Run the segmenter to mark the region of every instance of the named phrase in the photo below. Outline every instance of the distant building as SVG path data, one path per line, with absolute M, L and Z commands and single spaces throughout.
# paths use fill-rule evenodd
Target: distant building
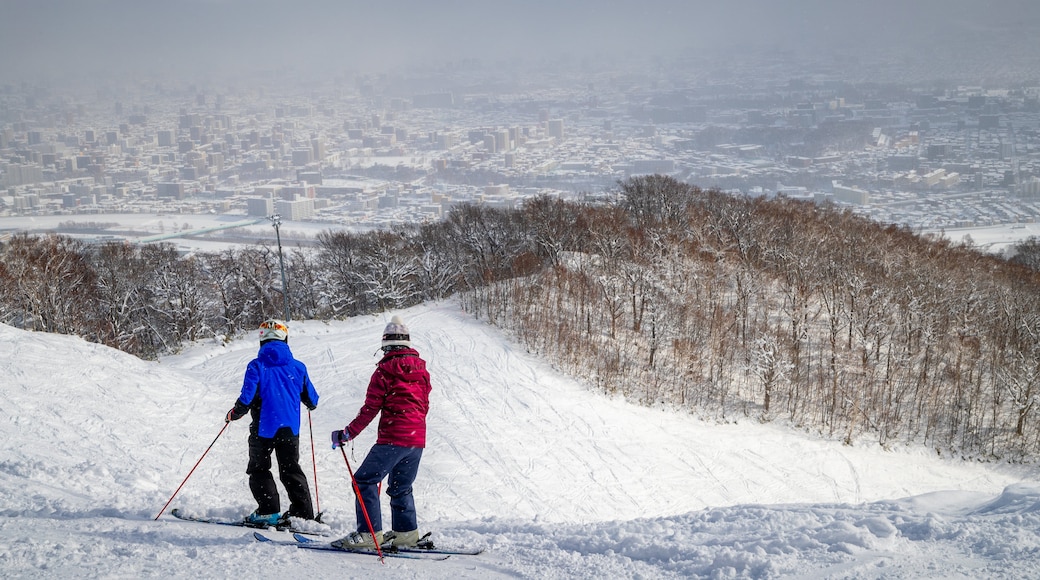
M 12 201 L 12 208 L 16 211 L 29 211 L 34 209 L 40 207 L 40 199 L 39 195 L 33 194 L 26 194 L 24 195 L 14 195 Z
M 553 119 L 548 121 L 547 130 L 548 136 L 562 141 L 565 137 L 564 132 L 564 123 L 562 119 Z
M 213 168 L 217 172 L 224 170 L 224 154 L 217 152 L 213 152 L 215 153 L 210 153 L 207 157 L 207 162 L 208 166 Z
M 869 203 L 870 197 L 868 192 L 859 188 L 843 186 L 839 183 L 833 183 L 833 195 L 835 200 L 848 203 L 863 205 Z
M 508 129 L 494 131 L 495 146 L 496 152 L 506 152 L 511 150 L 511 144 L 510 133 Z
M 436 148 L 442 150 L 447 150 L 457 146 L 457 138 L 455 134 L 451 133 L 438 133 L 436 136 Z
M 930 160 L 936 160 L 949 157 L 951 153 L 951 144 L 929 144 L 927 148 L 927 158 Z
M 185 195 L 185 188 L 183 183 L 179 182 L 169 182 L 165 183 L 156 183 L 156 193 L 158 197 L 163 198 L 183 199 Z
M 940 184 L 946 173 L 944 169 L 936 169 L 924 175 L 923 178 L 925 186 L 930 188 Z
M 323 182 L 321 173 L 317 171 L 297 171 L 297 181 L 303 182 L 314 185 L 321 185 Z
M 292 151 L 292 161 L 293 165 L 298 167 L 307 165 L 313 161 L 313 150 L 308 148 L 308 149 L 299 148 Z
M 0 163 L 0 186 L 13 186 L 36 183 L 43 181 L 43 167 L 39 165 L 27 164 L 6 164 Z
M 254 197 L 246 200 L 248 215 L 253 216 L 266 217 L 274 214 L 274 201 L 269 198 L 258 198 Z
M 1034 177 L 1018 185 L 1018 194 L 1023 197 L 1035 198 L 1040 197 L 1040 178 Z
M 510 190 L 510 186 L 507 184 L 498 184 L 494 185 L 489 185 L 484 187 L 484 194 L 487 196 L 508 196 L 511 194 Z
M 307 198 L 290 201 L 284 200 L 277 200 L 274 205 L 277 212 L 285 221 L 301 221 L 314 216 L 314 200 Z

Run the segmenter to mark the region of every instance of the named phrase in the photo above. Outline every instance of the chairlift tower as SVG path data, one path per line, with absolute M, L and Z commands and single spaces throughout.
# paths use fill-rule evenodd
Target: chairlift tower
M 286 274 L 284 264 L 283 253 L 280 238 L 280 232 L 281 218 L 279 214 L 275 214 L 267 218 L 272 221 L 273 228 L 275 227 L 282 284 L 282 291 L 284 314 L 284 318 L 287 324 L 291 319 L 290 315 L 289 296 Z

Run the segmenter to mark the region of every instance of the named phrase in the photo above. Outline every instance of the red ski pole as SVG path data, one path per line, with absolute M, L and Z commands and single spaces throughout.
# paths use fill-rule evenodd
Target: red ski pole
M 310 410 L 308 410 L 308 418 L 312 456 L 312 464 L 314 472 L 315 501 L 316 507 L 316 512 L 315 517 L 320 521 L 321 510 L 320 509 L 320 502 L 318 494 L 318 487 L 317 470 L 315 454 L 315 449 L 313 433 L 313 424 Z
M 206 455 L 222 434 L 227 428 L 230 423 L 226 421 L 224 426 L 217 435 L 199 459 L 174 493 L 154 519 L 157 520 L 173 500 L 175 496 L 176 496 Z
M 344 447 L 340 446 L 341 451 L 345 460 L 347 467 L 356 496 L 366 523 L 371 534 L 371 536 L 381 562 L 385 564 L 385 560 L 379 543 L 377 540 L 376 533 L 372 524 L 366 507 L 362 497 L 360 489 L 355 478 L 345 451 Z

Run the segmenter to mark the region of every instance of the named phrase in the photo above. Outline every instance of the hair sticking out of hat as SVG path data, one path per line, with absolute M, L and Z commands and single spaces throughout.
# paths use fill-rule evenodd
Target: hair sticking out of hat
M 394 346 L 411 347 L 409 330 L 398 315 L 394 315 L 386 326 L 382 336 L 382 346 L 383 350 Z

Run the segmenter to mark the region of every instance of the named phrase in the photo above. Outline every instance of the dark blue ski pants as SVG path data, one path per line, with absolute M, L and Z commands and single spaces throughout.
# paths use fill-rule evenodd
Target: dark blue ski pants
M 392 529 L 400 532 L 417 530 L 417 521 L 412 486 L 417 474 L 423 451 L 421 448 L 376 444 L 371 450 L 354 475 L 360 492 L 360 497 L 356 501 L 357 528 L 359 532 L 369 532 L 361 507 L 363 501 L 374 530 L 378 532 L 383 530 L 379 499 L 379 483 L 389 475 L 387 493 L 390 498 Z

